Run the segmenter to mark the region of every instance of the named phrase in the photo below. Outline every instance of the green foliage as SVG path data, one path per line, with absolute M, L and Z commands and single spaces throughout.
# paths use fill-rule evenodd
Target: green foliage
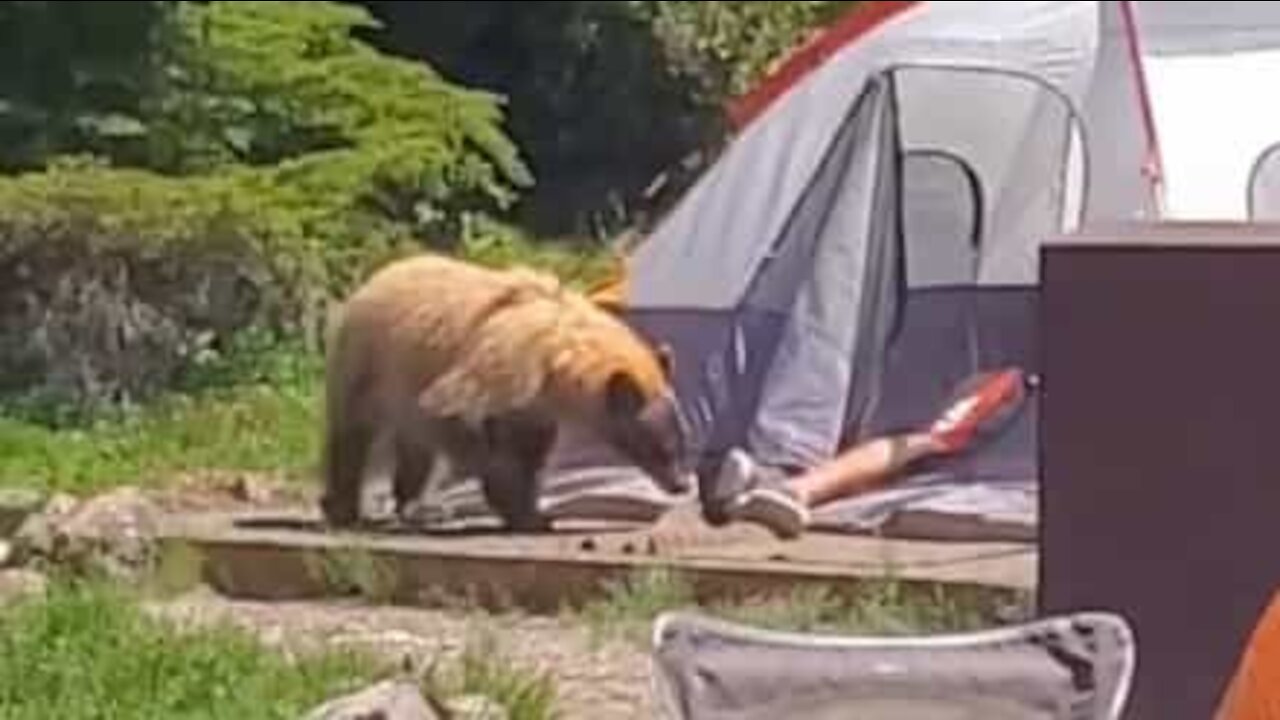
M 175 392 L 167 393 L 140 408 L 100 413 L 89 418 L 36 416 L 9 407 L 0 414 L 0 486 L 23 486 L 81 495 L 94 493 L 125 484 L 161 484 L 201 471 L 265 472 L 311 481 L 319 454 L 321 394 L 321 357 L 302 348 L 267 344 L 264 339 L 233 347 L 230 352 L 182 376 Z
M 584 289 L 603 279 L 616 263 L 613 254 L 597 243 L 590 241 L 550 240 L 536 240 L 514 228 L 476 216 L 465 228 L 457 248 L 457 255 L 467 260 L 491 267 L 506 267 L 518 264 L 541 269 L 553 273 L 569 286 Z
M 651 632 L 652 623 L 662 612 L 697 607 L 697 601 L 694 588 L 685 578 L 672 569 L 659 567 L 635 572 L 621 581 L 606 583 L 604 599 L 587 603 L 579 613 L 591 631 L 592 639 L 597 642 L 621 638 L 643 643 Z
M 503 708 L 510 720 L 553 720 L 559 716 L 557 709 L 557 687 L 551 675 L 545 672 L 533 672 L 527 669 L 510 665 L 499 660 L 502 656 L 500 645 L 491 635 L 486 635 L 466 647 L 459 662 L 457 696 L 477 695 L 491 699 Z
M 322 245 L 309 233 L 306 218 L 251 175 L 232 173 L 209 177 L 168 178 L 137 170 L 120 170 L 77 161 L 56 163 L 48 172 L 0 179 L 0 340 L 7 350 L 0 358 L 0 393 L 27 395 L 39 404 L 69 404 L 86 410 L 104 404 L 128 404 L 150 398 L 184 371 L 227 349 L 237 334 L 254 330 L 289 336 L 314 336 L 323 325 L 324 291 L 329 276 Z
M 630 3 L 651 23 L 655 35 L 661 40 L 669 62 L 694 81 L 697 88 L 718 100 L 745 92 L 766 73 L 769 68 L 802 40 L 811 29 L 826 22 L 855 3 L 850 1 L 810 0 L 739 2 L 719 0 L 634 0 Z
M 187 400 L 179 396 L 165 397 L 144 410 L 111 420 L 98 420 L 90 425 L 54 430 L 40 424 L 0 417 L 0 485 L 36 487 L 82 495 L 130 484 L 157 484 L 171 482 L 185 473 L 209 470 L 279 472 L 310 480 L 318 454 L 317 431 L 320 419 L 314 396 L 299 396 L 290 392 L 254 387 Z
M 232 163 L 271 167 L 274 182 L 297 190 L 309 203 L 339 211 L 365 210 L 443 238 L 456 233 L 461 214 L 501 209 L 514 201 L 514 190 L 529 186 L 533 179 L 512 142 L 502 133 L 503 109 L 499 98 L 451 85 L 426 65 L 383 55 L 355 36 L 378 25 L 362 8 L 337 3 L 217 2 L 183 5 L 178 17 L 184 40 L 171 84 L 158 106 L 153 155 L 155 166 L 172 171 L 210 170 Z
M 453 3 L 367 3 L 390 22 L 390 37 L 383 43 L 407 55 L 426 58 L 458 81 L 504 94 L 510 101 L 509 130 L 526 154 L 539 181 L 520 205 L 520 221 L 539 234 L 601 235 L 610 230 L 601 224 L 625 213 L 625 204 L 661 169 L 677 161 L 684 152 L 716 133 L 717 110 L 685 91 L 681 79 L 667 71 L 661 48 L 628 2 L 557 2 L 529 3 L 487 2 Z
M 0 372 L 0 396 L 20 398 L 26 415 L 73 402 L 72 414 L 146 400 L 228 349 L 245 332 L 319 340 L 327 298 L 343 294 L 378 265 L 425 242 L 487 264 L 526 263 L 550 268 L 579 286 L 597 278 L 609 259 L 597 243 L 538 242 L 493 221 L 532 180 L 515 146 L 503 133 L 505 120 L 544 179 L 524 208 L 539 226 L 594 232 L 602 208 L 627 221 L 629 199 L 660 170 L 719 132 L 714 119 L 723 96 L 837 3 L 710 3 L 582 2 L 379 5 L 383 14 L 414 19 L 396 32 L 422 38 L 451 77 L 512 96 L 514 112 L 508 120 L 497 96 L 460 87 L 419 62 L 383 55 L 364 39 L 383 32 L 371 14 L 354 4 L 261 2 L 165 3 L 112 3 L 133 24 L 112 39 L 88 36 L 93 23 L 109 23 L 86 3 L 9 3 L 0 5 L 0 34 L 12 41 L 0 50 L 15 65 L 0 71 L 0 117 L 9 109 L 40 107 L 39 122 L 18 127 L 0 120 L 0 155 L 12 149 L 11 163 L 48 164 L 46 170 L 0 180 Z M 111 135 L 62 132 L 90 115 L 115 118 Z M 36 59 L 46 77 L 36 84 L 21 79 Z M 103 162 L 85 162 L 59 153 L 94 152 Z
M 427 696 L 438 698 L 484 698 L 500 708 L 500 715 L 511 720 L 554 720 L 562 716 L 558 707 L 558 688 L 554 678 L 549 672 L 510 662 L 505 648 L 492 627 L 483 625 L 470 629 L 458 661 L 443 665 L 434 663 L 427 668 L 422 685 Z M 457 717 L 490 717 L 490 712 L 460 711 Z
M 269 651 L 246 633 L 226 625 L 196 631 L 176 632 L 169 624 L 146 615 L 125 593 L 95 586 L 56 583 L 46 597 L 30 599 L 0 612 L 0 715 L 11 720 L 130 718 L 186 718 L 208 720 L 251 718 L 296 718 L 332 697 L 360 689 L 362 685 L 377 679 L 377 663 L 355 654 L 332 652 L 291 661 Z
M 70 152 L 110 152 L 135 140 L 143 131 L 143 105 L 162 83 L 166 48 L 172 37 L 173 2 L 11 2 L 0 3 L 0 169 L 34 168 L 53 155 Z
M 326 205 L 331 226 L 346 223 L 353 204 L 374 212 L 361 223 L 388 217 L 446 246 L 465 214 L 505 209 L 530 187 L 531 173 L 502 129 L 504 119 L 541 179 L 521 204 L 522 216 L 538 234 L 610 234 L 628 220 L 642 190 L 656 174 L 721 136 L 720 107 L 726 97 L 745 88 L 813 26 L 850 2 L 690 2 L 633 0 L 529 3 L 144 2 L 80 3 L 10 2 L 0 6 L 0 166 L 31 168 L 58 154 L 92 152 L 116 163 L 166 172 L 205 172 L 232 165 L 271 166 L 313 206 Z M 496 96 L 462 89 L 420 63 L 378 54 L 364 38 L 438 64 L 452 77 L 511 99 L 510 118 Z M 393 22 L 387 33 L 361 3 Z
M 608 235 L 629 222 L 649 182 L 693 152 L 723 139 L 722 108 L 725 99 L 743 89 L 816 24 L 850 4 L 846 2 L 691 2 L 598 0 L 587 2 L 364 3 L 389 22 L 388 37 L 379 43 L 409 56 L 426 58 L 460 82 L 502 93 L 510 99 L 510 131 L 528 157 L 540 182 L 522 201 L 520 219 L 538 234 Z
M 355 35 L 377 25 L 363 9 L 339 3 L 219 2 L 182 4 L 167 16 L 163 82 L 149 83 L 136 104 L 143 133 L 110 147 L 101 161 L 59 155 L 43 171 L 0 179 L 0 339 L 12 350 L 0 358 L 0 396 L 22 392 L 27 406 L 127 404 L 147 399 L 248 330 L 320 340 L 327 298 L 345 293 L 378 265 L 423 243 L 454 250 L 476 220 L 505 207 L 531 179 L 514 145 L 502 134 L 502 106 L 497 98 L 451 85 L 424 65 L 380 54 Z
M 143 402 L 216 359 L 229 356 L 247 334 L 266 347 L 285 337 L 318 348 L 324 335 L 329 298 L 347 291 L 382 262 L 415 248 L 409 233 L 390 222 L 361 223 L 355 214 L 344 214 L 252 169 L 203 176 L 167 177 L 140 170 L 111 169 L 98 164 L 68 161 L 56 163 L 49 171 L 0 180 L 0 341 L 7 350 L 0 357 L 0 397 L 35 410 L 93 414 L 105 406 Z M 535 243 L 519 233 L 478 216 L 463 215 L 456 250 L 464 257 L 489 265 L 527 264 L 552 270 L 573 285 L 593 282 L 607 266 L 608 256 L 593 247 L 564 243 Z
M 996 616 L 998 600 L 975 593 L 937 588 L 920 593 L 889 577 L 879 581 L 864 581 L 857 595 L 843 596 L 826 586 L 799 587 L 789 593 L 718 602 L 700 608 L 694 586 L 673 569 L 658 567 L 641 571 L 621 582 L 608 585 L 605 599 L 590 603 L 579 613 L 591 629 L 593 638 L 598 641 L 622 639 L 647 644 L 653 621 L 664 611 L 698 611 L 745 624 L 786 631 L 892 635 L 969 631 L 991 626 Z
M 378 23 L 361 7 L 335 2 L 89 3 L 15 3 L 0 4 L 0 59 L 13 59 L 0 70 L 0 166 L 34 168 L 61 154 L 90 152 L 115 164 L 173 174 L 234 173 L 257 167 L 263 190 L 292 192 L 292 201 L 310 211 L 311 233 L 323 237 L 352 236 L 389 220 L 401 231 L 445 242 L 468 213 L 502 211 L 533 180 L 515 145 L 505 136 L 503 103 L 498 97 L 452 85 L 426 65 L 381 54 L 356 35 L 378 29 Z
M 258 265 L 281 276 L 290 284 L 304 285 L 322 279 L 324 270 L 317 259 L 319 245 L 308 236 L 304 221 L 288 213 L 289 207 L 270 193 L 270 188 L 246 172 L 172 179 L 142 170 L 115 169 L 82 157 L 56 160 L 46 172 L 0 178 L 0 261 L 11 264 L 54 247 L 69 256 L 86 253 L 94 260 L 125 253 L 177 263 L 191 262 L 204 253 L 220 253 L 243 264 L 245 273 L 253 273 Z

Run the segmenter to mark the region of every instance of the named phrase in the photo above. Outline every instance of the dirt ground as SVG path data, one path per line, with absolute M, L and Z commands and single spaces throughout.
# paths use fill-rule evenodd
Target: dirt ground
M 643 647 L 620 640 L 607 641 L 592 637 L 588 629 L 561 618 L 475 615 L 462 612 L 365 605 L 352 602 L 262 603 L 226 599 L 211 592 L 201 591 L 148 606 L 157 615 L 184 623 L 228 622 L 252 632 L 277 649 L 287 652 L 307 651 L 321 643 L 376 652 L 396 662 L 410 656 L 419 668 L 430 664 L 431 659 L 452 660 L 462 653 L 468 643 L 487 631 L 495 637 L 508 658 L 524 668 L 546 672 L 554 678 L 559 695 L 558 707 L 564 718 L 654 718 L 648 661 Z

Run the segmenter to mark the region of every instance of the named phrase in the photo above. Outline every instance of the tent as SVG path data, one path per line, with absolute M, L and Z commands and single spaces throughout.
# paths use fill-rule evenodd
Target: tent
M 910 2 L 862 2 L 799 49 L 768 78 L 729 109 L 737 134 L 712 165 L 628 257 L 622 310 L 640 332 L 675 349 L 678 392 L 707 481 L 726 449 L 744 446 L 765 462 L 801 466 L 820 461 L 851 440 L 927 423 L 956 382 L 976 371 L 1013 363 L 1037 372 L 1037 291 L 1040 242 L 1090 223 L 1162 218 L 1166 210 L 1157 85 L 1171 106 L 1210 86 L 1158 86 L 1148 75 L 1162 61 L 1217 63 L 1219 85 L 1251 51 L 1280 47 L 1280 7 L 1269 2 Z M 1036 445 L 1037 400 L 1035 396 L 1001 440 L 887 493 L 830 507 L 824 517 L 836 526 L 882 520 L 891 508 L 922 500 L 940 512 L 1007 514 L 1033 526 L 1038 472 Z M 1280 205 L 1280 152 L 1244 158 L 1257 165 L 1247 194 L 1241 181 L 1239 200 L 1260 213 Z M 618 486 L 636 481 L 601 474 L 563 497 Z M 1222 108 L 1236 118 L 1251 116 L 1250 108 Z M 1218 134 L 1202 128 L 1192 145 Z
M 629 317 L 644 333 L 676 348 L 679 391 L 707 469 L 731 446 L 745 446 L 765 462 L 802 466 L 820 461 L 857 437 L 919 427 L 931 419 L 955 384 L 975 371 L 1012 363 L 1036 371 L 1034 322 L 1039 240 L 1093 220 L 1153 217 L 1159 212 L 1154 149 L 1129 5 L 1119 2 L 872 2 L 855 8 L 732 109 L 741 126 L 735 141 L 630 258 L 626 304 Z M 1016 483 L 1024 512 L 1034 508 L 1036 402 L 1034 396 L 1016 424 L 996 444 L 940 470 L 940 480 Z M 929 491 L 909 486 L 901 490 L 912 497 Z

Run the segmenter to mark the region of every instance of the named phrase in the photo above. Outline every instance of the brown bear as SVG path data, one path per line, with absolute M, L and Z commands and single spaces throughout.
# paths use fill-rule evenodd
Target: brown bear
M 604 438 L 670 493 L 687 490 L 681 421 L 670 383 L 671 364 L 622 321 L 548 275 L 523 268 L 496 270 L 431 253 L 393 262 L 377 272 L 344 303 L 331 338 L 327 367 L 324 516 L 335 527 L 357 522 L 363 475 L 375 441 L 386 438 L 393 451 L 395 502 L 400 511 L 421 493 L 435 463 L 443 454 L 456 471 L 479 477 L 489 504 L 509 529 L 532 530 L 546 527 L 537 510 L 538 478 L 562 420 L 575 420 L 599 428 Z

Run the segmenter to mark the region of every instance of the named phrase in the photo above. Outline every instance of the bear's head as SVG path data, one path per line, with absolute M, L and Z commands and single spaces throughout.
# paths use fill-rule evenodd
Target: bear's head
M 647 393 L 641 383 L 629 372 L 617 371 L 606 380 L 603 402 L 604 413 L 602 433 L 612 445 L 638 467 L 652 477 L 656 484 L 667 492 L 683 495 L 691 486 L 685 430 L 679 405 L 673 391 L 669 390 L 655 395 Z M 664 347 L 659 352 L 665 374 L 670 379 L 672 367 L 670 350 Z

